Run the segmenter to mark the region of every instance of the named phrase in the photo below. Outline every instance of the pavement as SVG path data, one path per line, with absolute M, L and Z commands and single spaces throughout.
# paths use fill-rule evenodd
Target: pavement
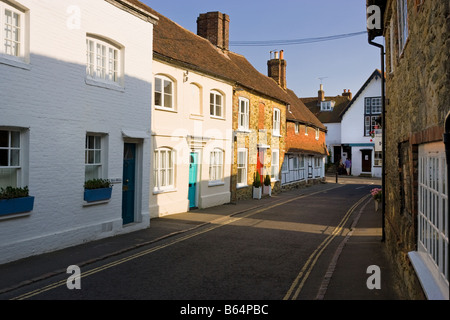
M 151 220 L 150 228 L 122 235 L 90 242 L 54 252 L 39 255 L 6 264 L 0 265 L 0 299 L 13 289 L 60 274 L 66 274 L 68 265 L 78 265 L 81 269 L 85 266 L 119 254 L 182 234 L 213 223 L 218 220 L 254 209 L 269 205 L 289 196 L 289 191 L 273 197 L 259 200 L 246 200 L 207 209 L 201 209 Z M 387 258 L 386 253 L 385 243 L 381 241 L 381 213 L 375 211 L 374 202 L 370 201 L 367 205 L 355 211 L 356 216 L 350 234 L 341 242 L 333 260 L 322 283 L 322 293 L 317 296 L 316 300 L 404 300 L 397 289 L 393 267 Z M 369 184 L 380 185 L 381 181 L 377 179 L 339 176 L 339 184 Z M 320 184 L 305 188 L 305 192 L 314 192 L 330 184 L 336 184 L 335 176 L 328 176 L 326 184 Z M 381 288 L 368 289 L 367 282 L 376 285 L 381 282 Z M 375 265 L 375 269 L 367 270 L 367 267 Z

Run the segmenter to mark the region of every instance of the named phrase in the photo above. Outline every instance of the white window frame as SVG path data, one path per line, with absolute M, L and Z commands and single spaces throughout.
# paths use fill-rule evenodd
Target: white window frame
M 281 113 L 280 109 L 274 108 L 273 113 L 273 135 L 276 136 L 281 136 Z
M 3 1 L 0 1 L 0 63 L 7 64 L 18 67 L 28 68 L 29 67 L 23 64 L 29 64 L 29 32 L 28 11 L 17 6 L 13 6 L 8 4 Z M 13 15 L 17 15 L 18 18 L 17 25 L 11 25 L 7 20 L 6 11 L 10 12 Z M 6 49 L 5 42 L 15 42 L 17 49 L 15 53 L 10 52 Z M 18 35 L 13 38 L 13 34 Z M 8 24 L 10 28 L 6 28 Z M 15 29 L 15 33 L 11 29 Z
M 154 175 L 153 173 L 154 181 L 154 192 L 158 192 L 171 191 L 175 189 L 175 152 L 172 148 L 163 147 L 154 150 Z
M 86 34 L 86 79 L 100 83 L 112 85 L 123 86 L 123 47 L 100 37 L 94 35 Z
M 224 117 L 224 95 L 218 91 L 216 90 L 211 90 L 210 93 L 210 114 L 211 118 L 218 118 L 223 119 Z M 218 103 L 218 99 L 220 96 L 220 103 Z
M 236 176 L 237 188 L 247 187 L 248 185 L 248 149 L 244 148 L 239 148 L 237 152 L 237 162 L 236 160 L 237 167 Z M 240 180 L 239 178 L 239 171 L 243 169 L 243 173 L 242 175 Z M 240 154 L 242 154 L 244 159 L 244 163 L 241 163 L 240 160 L 241 159 Z
M 407 0 L 397 0 L 397 8 L 398 30 L 398 36 L 399 52 L 400 56 L 402 54 L 407 41 L 409 36 L 408 23 L 408 7 Z
M 279 167 L 279 160 L 280 154 L 278 149 L 272 149 L 271 169 L 271 181 L 274 182 L 279 181 L 280 168 Z
M 374 166 L 379 167 L 381 167 L 383 162 L 382 155 L 383 157 L 383 152 L 381 151 L 374 151 Z
M 316 128 L 315 131 L 315 139 L 318 140 L 319 140 L 320 136 L 320 129 Z
M 175 111 L 175 82 L 167 76 L 161 75 L 156 75 L 154 79 L 155 80 L 154 87 L 154 97 L 153 101 L 156 109 L 164 110 Z M 166 92 L 165 90 L 166 86 L 164 85 L 166 81 L 169 85 L 170 83 L 171 92 Z M 161 91 L 157 91 L 157 82 L 161 82 L 160 87 L 161 85 Z M 160 103 L 157 103 L 157 94 L 161 95 L 160 96 Z M 170 103 L 166 104 L 166 100 L 170 95 Z
M 366 97 L 364 100 L 364 136 L 370 136 L 372 131 L 373 133 L 376 125 L 376 121 L 379 117 L 382 112 L 382 97 Z
M 298 134 L 299 132 L 299 123 L 297 122 L 295 122 L 295 134 Z
M 307 137 L 308 133 L 308 127 L 305 123 L 305 134 Z
M 222 149 L 216 148 L 211 152 L 210 156 L 209 173 L 210 173 L 209 178 L 209 185 L 212 185 L 223 184 L 224 178 L 224 152 Z
M 8 183 L 5 185 L 0 185 L 0 187 L 5 187 L 9 186 L 14 187 L 23 187 L 21 179 L 23 150 L 22 134 L 20 130 L 9 129 L 5 128 L 6 129 L 0 128 L 0 130 L 7 134 L 7 144 L 3 146 L 0 144 L 0 151 L 2 154 L 6 154 L 6 163 L 0 163 L 0 173 L 5 170 L 8 171 L 13 171 L 10 174 L 14 182 Z M 14 145 L 13 140 L 15 140 L 15 144 Z M 15 136 L 15 139 L 12 138 Z
M 85 145 L 85 181 L 92 179 L 107 179 L 108 176 L 107 171 L 107 149 L 108 145 L 107 140 L 107 135 L 102 133 L 93 133 L 89 132 L 86 134 Z M 88 173 L 95 167 L 97 167 L 97 175 L 93 176 Z M 93 145 L 89 142 L 94 142 Z
M 249 104 L 249 99 L 240 97 L 239 100 L 238 121 L 238 130 L 241 131 L 248 131 L 249 129 L 249 111 L 250 113 Z
M 423 280 L 431 277 L 432 281 L 421 281 L 428 296 L 441 295 L 447 299 L 449 298 L 448 249 L 448 199 L 446 187 L 448 188 L 446 159 L 445 154 L 445 149 L 443 143 L 432 143 L 419 146 L 418 201 L 418 231 L 417 252 L 408 253 L 412 259 L 413 264 L 419 277 Z M 419 266 L 424 265 L 423 270 Z M 416 262 L 420 260 L 421 263 Z

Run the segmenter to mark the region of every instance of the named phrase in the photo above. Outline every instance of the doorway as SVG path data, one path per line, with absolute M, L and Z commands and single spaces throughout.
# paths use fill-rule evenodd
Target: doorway
M 372 171 L 372 150 L 361 150 L 362 154 L 362 161 L 361 159 L 362 167 L 362 172 L 367 173 L 373 172 Z
M 136 159 L 136 144 L 130 143 L 125 143 L 124 146 L 123 172 L 122 209 L 122 213 L 123 225 L 135 222 L 135 201 Z
M 196 152 L 191 152 L 190 155 L 189 177 L 189 189 L 188 193 L 189 207 L 190 209 L 198 207 L 197 202 L 197 188 L 198 166 L 198 153 Z

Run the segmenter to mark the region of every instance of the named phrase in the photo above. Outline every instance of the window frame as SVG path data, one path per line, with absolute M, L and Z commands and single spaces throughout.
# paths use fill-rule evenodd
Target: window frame
M 240 148 L 237 150 L 236 169 L 237 167 L 236 174 L 236 184 L 237 188 L 247 187 L 248 185 L 248 149 L 246 148 Z M 245 161 L 244 163 L 240 163 L 240 153 L 244 154 Z M 243 172 L 245 173 L 239 180 L 239 171 L 240 169 L 245 171 Z
M 224 117 L 224 95 L 220 92 L 215 89 L 210 91 L 210 117 L 212 118 L 216 118 L 223 119 Z M 217 97 L 220 97 L 220 105 L 217 104 Z M 217 113 L 217 110 L 219 106 L 220 108 L 220 114 Z
M 380 116 L 382 112 L 382 100 L 381 102 L 382 97 L 365 97 L 364 102 L 364 136 L 367 137 L 371 135 L 370 133 L 375 131 L 376 121 Z M 378 101 L 380 102 L 376 104 L 377 109 L 375 109 L 373 104 L 372 101 Z
M 124 86 L 123 76 L 124 72 L 123 67 L 123 46 L 100 36 L 87 33 L 86 36 L 86 80 L 88 80 L 88 84 L 97 83 L 122 87 Z M 98 72 L 99 70 L 103 70 L 99 76 Z M 113 54 L 113 57 L 110 56 L 112 50 Z M 99 47 L 102 52 L 99 52 Z
M 210 154 L 209 173 L 209 185 L 212 185 L 223 184 L 224 180 L 224 157 L 225 153 L 224 150 L 223 150 L 219 148 L 215 148 Z
M 397 0 L 397 11 L 398 33 L 398 39 L 399 51 L 399 55 L 402 55 L 403 52 L 409 37 L 408 14 L 408 7 L 407 0 Z
M 155 75 L 154 80 L 154 93 L 153 102 L 156 109 L 170 111 L 175 111 L 175 91 L 176 85 L 175 81 L 168 77 L 169 76 L 161 75 Z M 165 92 L 165 88 L 164 83 L 165 81 L 170 82 L 171 86 L 171 92 L 170 94 Z M 169 107 L 165 106 L 166 102 L 166 95 L 171 97 L 170 105 Z M 161 92 L 157 91 L 157 81 L 161 81 Z M 161 104 L 159 105 L 156 101 L 157 93 L 161 95 L 160 96 Z
M 272 182 L 276 182 L 279 181 L 280 177 L 279 159 L 280 157 L 279 149 L 272 149 L 271 166 L 271 180 Z
M 317 128 L 315 130 L 315 139 L 318 140 L 320 139 L 320 130 L 321 129 Z
M 107 179 L 108 175 L 107 170 L 107 149 L 108 143 L 107 138 L 107 134 L 101 133 L 87 132 L 85 137 L 85 181 L 92 179 Z M 88 168 L 94 166 L 98 167 L 98 175 L 94 177 L 88 177 Z M 94 138 L 94 148 L 89 148 L 89 138 Z M 94 162 L 92 163 L 89 162 L 89 153 L 94 152 Z M 100 155 L 100 161 L 96 162 L 96 154 Z M 100 145 L 99 148 L 96 141 L 99 141 Z
M 11 66 L 27 69 L 29 68 L 29 20 L 28 10 L 17 5 L 10 4 L 0 0 L 0 43 L 1 41 L 0 50 L 0 63 L 7 64 Z M 6 21 L 5 11 L 7 10 L 19 16 L 19 24 L 17 27 L 19 30 L 19 36 L 17 41 L 19 45 L 18 54 L 13 54 L 7 53 L 5 47 L 6 33 L 5 29 Z
M 153 189 L 155 193 L 170 191 L 175 190 L 175 170 L 176 166 L 175 161 L 175 153 L 174 149 L 167 147 L 162 147 L 154 150 L 153 155 L 154 153 L 153 180 Z M 163 153 L 167 154 L 166 155 L 165 160 L 165 168 L 161 167 Z M 165 179 L 165 183 L 163 186 L 160 182 Z M 164 179 L 162 179 L 162 173 L 164 173 Z
M 273 111 L 273 136 L 281 136 L 281 110 L 277 108 L 274 108 Z M 278 118 L 277 116 L 278 114 Z
M 249 99 L 243 97 L 239 97 L 238 102 L 239 102 L 238 111 L 238 130 L 241 131 L 249 131 L 250 110 L 250 103 Z M 241 107 L 242 103 L 244 103 L 244 104 L 245 109 L 243 113 Z M 245 123 L 242 123 L 242 119 L 243 121 Z
M 5 185 L 5 187 L 9 186 L 16 187 L 23 187 L 22 179 L 23 163 L 23 142 L 22 133 L 19 129 L 0 128 L 0 131 L 6 132 L 8 136 L 7 139 L 7 146 L 4 147 L 0 146 L 0 151 L 6 151 L 7 155 L 6 154 L 7 165 L 0 166 L 0 171 L 6 170 L 11 172 L 11 178 L 16 182 L 9 184 Z M 13 139 L 12 134 L 14 133 L 18 134 L 18 146 L 12 146 Z M 13 151 L 17 151 L 17 162 L 14 164 L 12 164 L 13 155 Z

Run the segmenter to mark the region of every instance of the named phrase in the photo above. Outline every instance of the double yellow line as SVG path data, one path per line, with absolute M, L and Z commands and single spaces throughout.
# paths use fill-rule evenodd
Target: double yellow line
M 358 206 L 368 198 L 370 197 L 370 194 L 363 197 L 350 208 L 345 215 L 338 225 L 333 231 L 315 250 L 310 256 L 299 273 L 286 294 L 283 300 L 296 300 L 298 297 L 305 283 L 319 258 L 323 252 L 334 239 L 337 235 L 341 233 L 345 225 L 352 214 Z
M 85 272 L 81 272 L 80 279 L 84 278 L 127 262 L 152 253 L 197 236 L 211 231 L 221 227 L 271 209 L 294 201 L 303 198 L 308 197 L 342 187 L 342 185 L 332 187 L 324 190 L 302 195 L 267 206 L 257 210 L 253 210 L 246 214 L 238 217 L 228 216 L 224 218 L 221 218 L 211 222 L 212 226 L 176 239 L 168 243 L 157 246 L 120 259 L 111 262 Z M 11 299 L 12 300 L 24 300 L 51 290 L 58 288 L 67 284 L 67 280 L 63 279 L 43 287 L 26 293 Z

